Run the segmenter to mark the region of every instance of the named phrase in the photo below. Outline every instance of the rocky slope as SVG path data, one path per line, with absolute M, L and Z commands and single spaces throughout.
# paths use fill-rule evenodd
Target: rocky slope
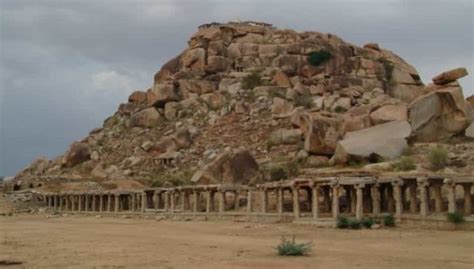
M 465 100 L 457 79 L 468 74 L 463 68 L 443 73 L 433 79 L 433 83 L 426 86 L 422 83 L 416 69 L 395 54 L 372 43 L 359 47 L 330 34 L 277 29 L 269 24 L 252 22 L 202 24 L 188 42 L 188 47 L 181 54 L 167 62 L 155 76 L 153 86 L 145 91 L 136 91 L 131 94 L 127 103 L 121 104 L 114 115 L 105 120 L 102 127 L 92 130 L 86 138 L 72 144 L 65 154 L 53 160 L 39 158 L 17 175 L 16 180 L 57 180 L 98 181 L 137 180 L 146 185 L 181 184 L 191 181 L 201 183 L 243 183 L 295 176 L 304 173 L 304 167 L 328 167 L 338 169 L 354 162 L 377 162 L 397 159 L 409 148 L 424 148 L 415 142 L 436 142 L 458 136 L 472 136 L 473 99 Z M 461 143 L 470 150 L 473 145 L 461 137 L 457 144 Z M 472 173 L 472 168 L 467 167 L 459 171 Z

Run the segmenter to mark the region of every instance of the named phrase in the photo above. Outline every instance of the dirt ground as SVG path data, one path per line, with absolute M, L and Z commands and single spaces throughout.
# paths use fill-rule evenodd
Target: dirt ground
M 474 233 L 467 231 L 410 230 L 402 228 L 371 230 L 340 230 L 320 228 L 306 225 L 245 223 L 226 221 L 196 221 L 184 222 L 150 219 L 101 218 L 80 216 L 48 218 L 44 215 L 21 215 L 23 216 L 0 217 L 0 261 L 20 261 L 21 265 L 6 266 L 10 268 L 428 268 L 474 268 Z M 278 257 L 275 248 L 282 235 L 296 235 L 297 241 L 312 241 L 313 247 L 310 255 L 303 257 Z

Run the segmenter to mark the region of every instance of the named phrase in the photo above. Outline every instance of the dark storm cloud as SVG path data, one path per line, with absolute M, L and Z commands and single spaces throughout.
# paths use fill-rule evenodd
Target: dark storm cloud
M 372 41 L 399 54 L 416 67 L 426 82 L 435 74 L 451 67 L 466 66 L 472 74 L 473 68 L 473 4 L 471 0 L 448 1 L 358 0 L 314 1 L 257 1 L 253 0 L 243 1 L 217 0 L 213 1 L 127 1 L 123 0 L 99 1 L 18 1 L 1 0 L 0 41 L 1 56 L 0 73 L 0 174 L 13 174 L 41 153 L 51 158 L 63 152 L 71 142 L 85 136 L 90 129 L 101 125 L 103 119 L 114 112 L 118 104 L 124 101 L 132 89 L 144 89 L 151 84 L 153 75 L 163 62 L 173 57 L 186 47 L 186 42 L 198 25 L 209 21 L 258 20 L 269 22 L 279 27 L 335 33 L 349 42 L 359 45 Z M 473 76 L 461 80 L 466 95 L 473 92 Z

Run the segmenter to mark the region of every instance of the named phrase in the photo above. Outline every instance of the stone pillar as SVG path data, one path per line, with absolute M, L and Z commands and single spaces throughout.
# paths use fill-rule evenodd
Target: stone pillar
M 180 197 L 181 211 L 184 212 L 185 212 L 186 208 L 186 192 L 184 191 L 180 191 Z
M 112 210 L 112 196 L 113 195 L 109 194 L 107 196 L 107 212 L 111 212 Z
M 100 194 L 99 197 L 99 212 L 103 212 L 104 204 L 104 199 L 103 194 Z
M 329 186 L 328 186 L 324 188 L 323 189 L 324 204 L 325 212 L 331 212 L 331 205 L 330 190 L 331 190 Z
M 387 211 L 390 212 L 390 213 L 395 211 L 395 206 L 393 193 L 393 189 L 391 185 L 390 185 L 386 187 L 387 193 L 386 197 L 387 203 L 386 202 L 387 207 Z
M 199 208 L 198 206 L 199 200 L 199 195 L 198 197 L 199 193 L 197 191 L 193 191 L 193 211 L 194 213 L 198 212 Z
M 455 187 L 455 183 L 451 180 L 453 179 L 445 179 L 444 182 L 448 190 L 448 213 L 455 213 L 456 211 L 456 206 Z
M 131 204 L 130 211 L 135 211 L 137 207 L 136 203 L 137 201 L 135 193 L 131 193 L 130 195 L 131 199 Z
M 165 197 L 164 206 L 164 210 L 166 213 L 169 209 L 169 205 L 171 197 L 170 198 L 170 193 L 171 192 L 167 191 L 164 193 Z
M 63 197 L 61 194 L 59 197 L 59 211 L 63 211 Z
M 119 194 L 115 194 L 114 198 L 115 200 L 114 199 L 115 212 L 118 213 L 120 208 L 120 196 Z
M 50 208 L 54 207 L 53 206 L 53 202 L 52 197 L 53 196 L 49 195 L 47 196 L 48 206 Z
M 57 200 L 58 196 L 56 195 L 54 195 L 53 198 L 53 210 L 56 211 L 57 211 L 58 205 L 58 198 Z
M 435 184 L 431 187 L 433 187 L 433 191 L 435 203 L 435 212 L 442 212 L 443 208 L 442 207 L 442 202 L 443 204 L 442 198 L 441 185 L 439 184 Z
M 313 183 L 311 187 L 312 193 L 312 215 L 314 220 L 317 220 L 319 216 L 319 186 Z
M 358 184 L 354 186 L 356 193 L 356 206 L 355 210 L 356 218 L 357 220 L 361 220 L 363 216 L 363 191 L 364 185 L 362 184 Z
M 419 189 L 420 199 L 420 215 L 423 216 L 427 216 L 428 212 L 429 212 L 428 203 L 427 186 L 428 188 L 429 184 L 426 178 L 418 178 L 417 180 L 417 184 Z
M 409 186 L 410 202 L 410 213 L 416 213 L 417 211 L 417 192 L 416 188 L 417 188 L 416 184 L 412 184 Z
M 234 209 L 236 212 L 239 208 L 240 204 L 239 194 L 240 195 L 239 191 L 237 190 L 238 191 L 234 191 Z
M 225 192 L 220 190 L 217 192 L 218 196 L 218 210 L 219 214 L 222 214 L 225 210 Z
M 172 213 L 173 214 L 175 210 L 175 192 L 173 191 L 171 191 L 170 196 L 170 213 Z
M 65 207 L 65 211 L 69 211 L 70 209 L 70 199 L 69 195 L 65 195 L 64 198 Z
M 247 195 L 247 212 L 250 212 L 248 213 L 252 212 L 252 200 L 253 196 L 252 194 L 252 190 L 248 190 Z
M 94 211 L 94 213 L 97 209 L 96 195 L 94 193 L 92 196 L 91 194 L 92 204 L 92 211 Z
M 85 206 L 84 211 L 90 211 L 90 204 L 89 200 L 90 196 L 89 194 L 85 194 L 84 196 L 85 202 Z
M 297 186 L 293 185 L 292 188 L 292 193 L 293 207 L 293 211 L 295 219 L 296 219 L 300 218 L 301 214 L 300 213 L 299 194 L 299 189 Z
M 351 194 L 350 195 L 350 213 L 352 214 L 356 214 L 357 208 L 356 210 L 357 198 L 357 191 L 354 185 L 353 188 L 350 189 Z
M 84 210 L 83 206 L 84 208 L 83 197 L 85 195 L 78 195 L 78 203 L 79 205 L 78 212 L 80 212 Z
M 283 204 L 284 196 L 283 189 L 280 187 L 278 187 L 277 192 L 277 211 L 280 217 L 283 213 Z
M 464 212 L 466 216 L 468 216 L 472 214 L 472 200 L 471 193 L 472 183 L 465 183 L 467 184 L 463 184 L 464 198 Z
M 141 197 L 141 212 L 145 212 L 145 211 L 147 207 L 147 196 L 146 192 L 142 192 Z
M 268 194 L 267 189 L 263 188 L 262 187 L 261 194 L 261 212 L 263 213 L 267 213 L 268 205 Z
M 339 215 L 339 188 L 340 188 L 338 184 L 333 184 L 332 187 L 332 210 L 333 218 L 337 218 Z
M 374 183 L 371 188 L 372 212 L 375 216 L 379 215 L 381 211 L 381 199 L 380 195 L 379 184 L 378 183 Z
M 160 203 L 160 201 L 158 191 L 155 190 L 153 193 L 153 200 L 154 208 L 155 210 L 159 209 Z
M 402 191 L 401 186 L 402 188 L 403 182 L 402 180 L 397 180 L 392 182 L 393 192 L 393 198 L 395 202 L 395 217 L 399 220 L 401 220 L 401 215 L 403 211 Z
M 206 192 L 206 213 L 212 212 L 211 211 L 211 200 L 212 192 L 208 190 Z

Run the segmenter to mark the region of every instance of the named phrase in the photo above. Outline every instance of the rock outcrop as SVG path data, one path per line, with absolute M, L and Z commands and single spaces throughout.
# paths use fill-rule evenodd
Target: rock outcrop
M 102 128 L 95 129 L 80 142 L 74 143 L 64 155 L 52 160 L 38 161 L 17 175 L 17 179 L 38 174 L 65 178 L 102 179 L 129 178 L 155 185 L 157 181 L 168 181 L 170 175 L 192 175 L 192 181 L 198 184 L 216 183 L 235 184 L 247 184 L 259 179 L 261 164 L 284 158 L 288 162 L 295 159 L 311 168 L 376 156 L 391 159 L 398 157 L 406 146 L 407 135 L 414 141 L 435 141 L 463 133 L 472 118 L 473 109 L 468 109 L 457 79 L 467 74 L 466 69 L 451 70 L 433 78 L 433 84 L 424 86 L 416 69 L 394 53 L 372 42 L 360 47 L 346 42 L 333 34 L 278 29 L 266 23 L 244 22 L 203 24 L 190 39 L 186 49 L 161 67 L 149 88 L 131 93 L 126 103 L 120 105 L 117 112 L 105 120 Z M 191 176 L 174 181 L 188 184 Z M 467 137 L 473 132 L 470 128 L 464 132 Z

